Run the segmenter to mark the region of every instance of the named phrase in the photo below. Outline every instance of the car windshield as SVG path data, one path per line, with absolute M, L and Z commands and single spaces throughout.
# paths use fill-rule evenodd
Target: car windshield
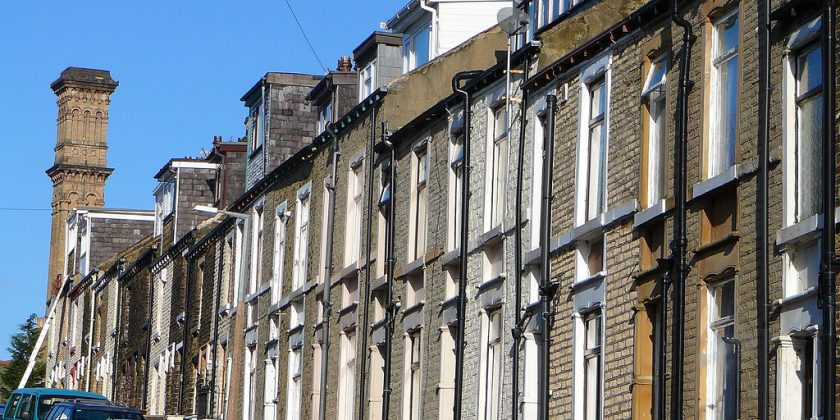
M 75 409 L 74 419 L 79 420 L 143 420 L 142 415 L 128 412 L 122 412 L 117 410 L 99 409 Z
M 48 395 L 40 396 L 38 411 L 38 418 L 42 420 L 46 418 L 49 411 L 54 404 L 67 401 L 98 402 L 105 401 L 100 399 L 82 397 L 64 396 Z

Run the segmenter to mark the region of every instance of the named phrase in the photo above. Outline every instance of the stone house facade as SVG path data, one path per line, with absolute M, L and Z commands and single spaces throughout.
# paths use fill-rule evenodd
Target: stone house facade
M 115 325 L 111 342 L 100 325 L 92 331 L 115 350 L 111 378 L 89 386 L 156 416 L 196 415 L 201 418 L 286 419 L 422 418 L 515 419 L 805 418 L 830 418 L 830 369 L 836 337 L 825 337 L 831 311 L 833 260 L 827 261 L 826 221 L 839 212 L 822 198 L 822 185 L 837 186 L 825 176 L 824 115 L 837 75 L 823 76 L 824 17 L 820 8 L 804 2 L 698 1 L 673 5 L 660 1 L 564 2 L 537 0 L 520 3 L 530 20 L 513 39 L 511 59 L 506 63 L 507 34 L 495 26 L 404 74 L 367 75 L 371 63 L 391 72 L 398 47 L 417 46 L 417 36 L 375 33 L 354 51 L 356 70 L 342 57 L 339 70 L 320 77 L 271 72 L 246 93 L 246 140 L 225 161 L 218 147 L 206 160 L 174 159 L 158 174 L 155 234 L 109 260 L 103 271 L 67 292 L 70 300 L 96 294 L 93 315 L 81 323 Z M 78 355 L 53 344 L 57 360 L 78 363 Z M 84 366 L 95 369 L 109 358 L 104 346 Z M 412 3 L 396 19 L 420 19 Z M 195 213 L 196 205 L 218 213 L 212 217 Z M 221 196 L 207 185 L 229 185 Z

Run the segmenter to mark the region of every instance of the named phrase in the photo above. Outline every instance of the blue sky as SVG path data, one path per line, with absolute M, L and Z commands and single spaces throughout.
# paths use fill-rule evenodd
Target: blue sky
M 202 148 L 209 149 L 214 134 L 226 139 L 242 135 L 245 111 L 238 98 L 268 70 L 323 74 L 323 70 L 312 55 L 283 0 L 260 1 L 244 0 L 114 1 L 50 1 L 0 1 L 0 126 L 3 133 L 2 150 L 0 208 L 49 209 L 52 186 L 44 171 L 53 164 L 57 108 L 49 85 L 67 65 L 108 69 L 120 85 L 111 100 L 108 163 L 115 171 L 106 186 L 107 207 L 152 209 L 153 174 L 170 158 L 199 155 Z M 7 358 L 9 337 L 30 313 L 43 313 L 48 258 L 50 211 L 0 211 L 0 268 L 0 359 Z M 350 55 L 356 46 L 408 1 L 374 0 L 289 0 L 324 65 L 333 69 L 340 55 Z

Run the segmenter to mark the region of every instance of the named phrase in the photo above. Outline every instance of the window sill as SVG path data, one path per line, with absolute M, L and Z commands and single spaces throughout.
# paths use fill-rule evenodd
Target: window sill
M 651 222 L 659 220 L 669 211 L 673 208 L 674 202 L 672 198 L 658 200 L 658 202 L 649 207 L 634 214 L 634 229 L 638 229 Z
M 471 248 L 476 249 L 482 249 L 488 247 L 494 246 L 501 242 L 503 234 L 502 225 L 497 225 L 484 233 L 478 236 L 475 240 L 475 245 Z
M 231 315 L 231 305 L 228 303 L 222 304 L 218 311 L 217 314 L 220 317 L 226 317 Z
M 249 304 L 253 304 L 256 300 L 257 301 L 260 295 L 259 291 L 258 291 L 246 296 L 245 299 L 245 303 Z
M 280 301 L 277 305 L 280 309 L 284 309 L 289 306 L 292 302 L 296 301 L 303 297 L 307 292 L 313 289 L 317 284 L 313 282 L 309 282 L 299 287 L 291 292 L 286 296 L 280 300 Z
M 710 194 L 734 182 L 750 171 L 741 164 L 734 164 L 722 173 L 713 177 L 701 181 L 692 185 L 692 191 L 691 200 L 695 200 L 699 198 Z
M 810 287 L 810 288 L 787 297 L 783 298 L 773 301 L 771 306 L 783 308 L 797 302 L 800 302 L 816 296 L 817 292 L 816 287 Z
M 422 256 L 413 261 L 409 262 L 402 268 L 401 273 L 399 273 L 398 277 L 403 277 L 413 275 L 418 273 L 422 271 L 425 265 L 425 258 Z
M 349 278 L 357 274 L 359 270 L 357 262 L 353 262 L 348 265 L 341 270 L 332 280 L 333 285 L 339 283 L 345 279 Z
M 258 295 L 262 295 L 272 290 L 271 284 L 270 282 L 266 282 L 260 287 L 256 293 Z
M 287 331 L 288 335 L 293 335 L 303 330 L 304 328 L 304 323 L 299 323 L 299 324 L 293 327 L 292 327 Z
M 719 239 L 697 246 L 694 251 L 695 254 L 704 254 L 724 247 L 728 245 L 736 242 L 741 237 L 737 231 L 734 231 Z
M 455 296 L 450 297 L 440 302 L 439 305 L 442 308 L 446 308 L 453 305 L 457 304 L 459 296 L 455 295 Z
M 342 307 L 339 311 L 340 316 L 353 312 L 357 309 L 358 305 L 358 301 L 355 301 L 352 303 Z
M 542 247 L 537 247 L 537 248 L 527 252 L 524 256 L 523 261 L 526 266 L 536 266 L 541 265 Z
M 501 283 L 506 279 L 506 274 L 501 273 L 495 277 L 483 282 L 475 287 L 480 291 L 482 291 L 492 287 Z
M 576 282 L 570 286 L 569 285 L 570 290 L 577 290 L 584 287 L 602 280 L 605 279 L 607 272 L 605 271 L 601 271 L 593 275 L 583 279 Z
M 420 300 L 420 301 L 411 306 L 407 308 L 403 311 L 404 315 L 404 316 L 408 316 L 414 313 L 416 313 L 422 310 L 425 305 L 425 300 Z
M 372 282 L 371 283 L 370 289 L 372 292 L 377 290 L 387 285 L 388 276 L 384 275 L 379 277 Z
M 249 153 L 248 159 L 251 160 L 258 154 L 262 151 L 263 147 L 263 145 L 261 144 L 258 146 L 253 150 Z
M 454 268 L 460 266 L 460 247 L 456 247 L 456 248 L 445 253 L 441 255 L 440 260 L 442 266 L 446 268 Z
M 776 245 L 780 247 L 784 250 L 787 246 L 793 246 L 817 239 L 824 225 L 822 214 L 818 214 L 799 222 L 776 231 Z M 840 222 L 840 207 L 835 210 L 835 224 Z

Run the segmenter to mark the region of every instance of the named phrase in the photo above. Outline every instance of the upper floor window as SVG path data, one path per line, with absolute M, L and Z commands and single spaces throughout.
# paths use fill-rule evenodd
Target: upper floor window
M 583 214 L 583 222 L 593 219 L 605 211 L 606 187 L 607 139 L 606 115 L 608 104 L 608 95 L 605 77 L 601 76 L 586 85 L 588 105 L 585 109 L 586 125 L 581 145 L 580 161 L 583 166 L 580 171 L 582 178 L 581 195 Z
M 592 420 L 601 419 L 601 383 L 603 375 L 602 370 L 602 339 L 601 310 L 595 310 L 583 316 L 583 382 L 583 418 L 587 420 Z
M 298 197 L 296 205 L 296 217 L 295 240 L 293 266 L 292 290 L 296 290 L 306 282 L 307 272 L 308 242 L 310 214 L 310 193 L 309 188 L 305 187 L 298 192 Z
M 460 245 L 461 216 L 463 209 L 463 202 L 462 197 L 464 185 L 464 137 L 462 133 L 458 133 L 454 138 L 450 148 L 450 171 L 451 169 L 450 179 L 451 191 L 449 197 L 450 201 L 449 232 L 450 249 L 457 249 Z
M 338 414 L 337 418 L 341 420 L 352 420 L 354 417 L 354 400 L 356 385 L 355 381 L 356 375 L 356 335 L 355 331 L 348 331 L 342 338 L 340 343 L 341 363 L 339 367 L 340 369 Z
M 547 25 L 558 18 L 562 13 L 569 9 L 569 0 L 536 0 L 534 10 L 537 25 L 537 29 Z
M 376 67 L 375 60 L 374 62 L 369 63 L 360 71 L 359 78 L 359 99 L 360 101 L 372 94 L 376 87 L 375 71 Z
M 317 133 L 321 133 L 324 132 L 329 124 L 332 123 L 333 113 L 333 105 L 331 101 L 326 104 L 318 107 L 318 112 Z
M 642 92 L 643 110 L 644 119 L 643 124 L 645 138 L 643 148 L 645 158 L 643 164 L 643 183 L 642 188 L 644 207 L 649 207 L 657 203 L 663 198 L 664 184 L 664 157 L 666 151 L 664 145 L 666 119 L 665 84 L 667 68 L 666 58 L 662 56 L 650 61 Z
M 711 178 L 724 172 L 735 163 L 736 147 L 737 141 L 738 93 L 740 80 L 739 69 L 739 19 L 738 14 L 733 12 L 715 22 L 712 33 L 711 100 L 709 143 L 708 152 L 707 177 Z
M 481 379 L 479 417 L 484 420 L 499 420 L 501 416 L 501 381 L 503 352 L 502 339 L 502 328 L 501 310 L 497 309 L 488 313 L 485 322 L 483 358 L 481 366 Z
M 405 36 L 403 44 L 403 70 L 407 72 L 421 66 L 430 60 L 431 48 L 431 22 L 426 22 L 418 27 L 414 31 L 410 32 Z
M 422 408 L 421 367 L 421 331 L 418 330 L 409 334 L 406 341 L 407 348 L 406 349 L 405 392 L 404 399 L 405 408 L 403 418 L 409 420 L 417 420 L 421 418 Z
M 250 108 L 247 131 L 249 146 L 249 150 L 253 151 L 262 146 L 264 138 L 264 113 L 262 103 L 258 103 Z
M 795 179 L 793 183 L 793 222 L 799 222 L 822 211 L 822 133 L 823 99 L 822 55 L 819 42 L 813 42 L 800 48 L 791 59 L 794 90 L 789 97 L 789 107 L 793 108 L 794 130 L 789 130 L 794 138 L 791 143 L 794 169 L 791 174 Z
M 285 203 L 277 207 L 275 219 L 274 245 L 272 279 L 272 304 L 279 302 L 282 292 L 285 262 L 286 234 L 287 222 L 290 215 L 287 211 Z
M 537 113 L 534 119 L 533 145 L 531 184 L 530 210 L 529 215 L 530 245 L 530 249 L 537 249 L 540 245 L 540 234 L 542 198 L 543 172 L 543 166 L 545 137 L 547 130 L 547 116 L 544 110 Z
M 426 250 L 427 228 L 427 207 L 428 157 L 427 143 L 423 142 L 414 150 L 412 174 L 414 178 L 412 184 L 412 207 L 411 211 L 412 215 L 412 219 L 410 223 L 411 229 L 411 238 L 409 258 L 412 261 L 423 256 Z
M 158 235 L 162 233 L 163 221 L 173 212 L 174 188 L 174 182 L 161 182 L 155 192 L 155 215 L 154 234 Z
M 709 332 L 707 346 L 707 400 L 708 418 L 717 419 L 729 419 L 737 417 L 736 408 L 738 373 L 736 369 L 738 355 L 731 341 L 735 332 L 735 279 L 728 279 L 708 286 L 708 317 Z
M 389 211 L 391 199 L 390 159 L 386 159 L 381 163 L 380 192 L 378 202 L 378 218 L 377 239 L 376 262 L 376 272 L 377 276 L 382 276 L 388 273 L 388 263 L 385 259 L 389 258 L 387 249 L 386 249 L 389 226 Z
M 300 420 L 302 377 L 302 367 L 301 348 L 297 347 L 289 350 L 289 365 L 288 374 L 287 397 L 287 411 L 286 420 Z
M 348 187 L 346 219 L 345 248 L 345 266 L 348 266 L 359 259 L 361 246 L 362 216 L 363 212 L 362 199 L 364 188 L 364 183 L 363 162 L 361 157 L 353 162 L 352 161 L 348 174 Z
M 484 228 L 489 229 L 501 225 L 503 219 L 505 200 L 505 192 L 507 176 L 508 132 L 508 121 L 507 108 L 502 105 L 490 110 L 491 119 L 489 129 L 488 155 L 489 163 L 487 167 L 487 198 L 486 203 L 488 207 L 485 214 L 488 218 Z
M 251 248 L 253 251 L 251 257 L 251 276 L 248 293 L 251 294 L 255 293 L 262 279 L 262 268 L 264 237 L 264 209 L 261 203 L 254 210 L 252 217 L 253 228 Z

